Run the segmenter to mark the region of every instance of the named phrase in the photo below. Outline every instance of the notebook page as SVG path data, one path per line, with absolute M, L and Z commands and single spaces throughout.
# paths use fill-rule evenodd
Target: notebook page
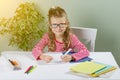
M 91 74 L 100 69 L 104 68 L 106 65 L 96 64 L 98 63 L 92 62 L 84 62 L 80 63 L 76 65 L 71 67 L 71 70 L 77 72 L 88 74 Z

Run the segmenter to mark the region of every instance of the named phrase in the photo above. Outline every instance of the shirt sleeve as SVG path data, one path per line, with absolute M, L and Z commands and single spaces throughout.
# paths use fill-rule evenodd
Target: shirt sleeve
M 32 53 L 36 60 L 37 60 L 41 59 L 39 57 L 43 52 L 44 49 L 48 43 L 49 39 L 48 38 L 48 34 L 45 34 L 41 39 L 35 46 L 32 50 Z
M 72 34 L 70 38 L 71 38 L 71 46 L 75 51 L 77 53 L 72 54 L 72 56 L 75 60 L 76 61 L 88 56 L 89 56 L 89 52 L 85 45 L 81 42 L 79 40 L 76 36 L 77 35 Z

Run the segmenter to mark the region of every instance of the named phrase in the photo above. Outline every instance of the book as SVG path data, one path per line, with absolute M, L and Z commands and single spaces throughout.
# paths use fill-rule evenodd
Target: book
M 72 71 L 86 74 L 91 74 L 107 66 L 105 65 L 98 64 L 92 61 L 91 62 L 89 61 L 85 61 L 87 62 L 82 62 L 78 64 L 73 66 L 70 68 Z
M 78 76 L 78 74 L 82 74 L 93 77 L 98 77 L 102 75 L 103 74 L 107 73 L 111 71 L 111 72 L 116 69 L 118 69 L 114 66 L 105 64 L 104 63 L 94 62 L 92 61 L 90 62 L 86 61 L 88 62 L 83 62 L 75 65 L 70 68 L 72 72 L 76 73 Z
M 91 76 L 96 77 L 100 76 L 101 75 L 114 70 L 117 69 L 115 66 L 107 65 L 106 67 L 99 70 L 91 74 Z
M 70 61 L 70 63 L 75 63 L 88 61 L 94 60 L 93 59 L 89 57 L 86 57 L 79 60 L 75 61 Z
M 70 63 L 75 63 L 88 61 L 94 60 L 88 56 L 86 57 L 85 57 L 81 59 L 76 61 L 72 60 L 71 59 Z M 70 55 L 76 53 L 74 52 L 69 52 L 68 54 Z M 66 52 L 61 53 L 64 55 Z

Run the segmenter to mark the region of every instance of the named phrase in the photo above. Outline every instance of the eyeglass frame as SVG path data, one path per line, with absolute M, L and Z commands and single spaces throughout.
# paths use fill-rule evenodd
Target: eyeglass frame
M 66 23 L 62 23 L 56 24 L 58 23 L 54 23 L 49 25 L 54 29 L 58 28 L 56 27 L 62 28 L 66 28 L 64 27 L 68 24 Z

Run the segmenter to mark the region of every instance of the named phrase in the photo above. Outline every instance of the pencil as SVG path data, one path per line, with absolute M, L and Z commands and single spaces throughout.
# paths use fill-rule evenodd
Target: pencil
M 8 59 L 9 62 L 13 65 L 14 69 L 12 70 L 20 70 L 21 68 L 17 61 Z
M 33 66 L 29 66 L 25 72 L 26 73 L 28 73 Z
M 13 61 L 9 59 L 8 60 L 14 67 L 14 65 L 18 65 L 19 64 L 15 61 Z
M 33 66 L 28 72 L 28 74 L 34 71 L 37 66 Z
M 64 53 L 64 55 L 68 54 L 72 49 L 70 49 L 72 48 L 68 49 L 68 51 Z

